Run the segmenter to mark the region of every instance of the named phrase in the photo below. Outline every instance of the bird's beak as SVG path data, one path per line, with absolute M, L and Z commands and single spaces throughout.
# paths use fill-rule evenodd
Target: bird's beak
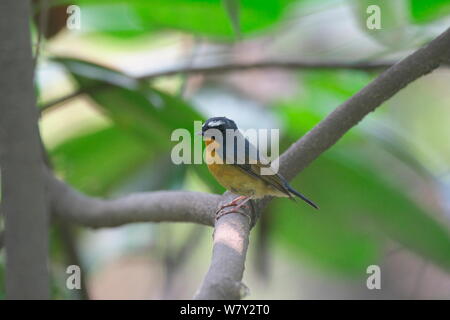
M 202 131 L 199 131 L 195 133 L 196 135 L 203 136 L 203 135 Z

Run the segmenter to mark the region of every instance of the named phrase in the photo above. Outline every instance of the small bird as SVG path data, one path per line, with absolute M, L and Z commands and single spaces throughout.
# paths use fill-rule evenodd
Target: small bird
M 319 209 L 316 204 L 290 186 L 286 179 L 274 171 L 271 167 L 271 163 L 260 154 L 259 150 L 246 139 L 239 131 L 237 126 L 234 121 L 225 117 L 214 117 L 207 120 L 198 134 L 202 135 L 206 146 L 206 153 L 205 158 L 208 168 L 211 173 L 223 187 L 235 194 L 240 195 L 230 202 L 222 206 L 217 212 L 221 212 L 216 219 L 228 213 L 235 212 L 251 199 L 260 199 L 266 196 L 283 197 L 287 197 L 295 201 L 294 196 L 298 197 L 313 207 Z M 244 141 L 244 150 L 238 150 L 239 140 Z M 226 152 L 231 148 L 226 146 L 231 143 L 234 142 L 233 148 L 234 152 Z M 226 211 L 220 211 L 226 207 L 234 207 L 230 210 Z M 264 175 L 260 174 L 263 167 L 265 170 Z M 231 139 L 235 141 L 227 141 Z

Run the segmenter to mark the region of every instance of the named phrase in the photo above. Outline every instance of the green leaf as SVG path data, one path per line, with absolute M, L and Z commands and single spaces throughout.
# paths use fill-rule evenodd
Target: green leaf
M 282 108 L 277 108 L 280 114 L 287 126 L 285 133 L 294 139 L 310 130 L 317 123 L 348 98 L 364 87 L 374 77 L 370 73 L 359 71 L 351 71 L 342 70 L 338 71 L 304 71 L 300 73 L 299 79 L 303 90 L 292 99 L 286 100 L 281 103 Z M 353 130 L 348 134 L 353 135 Z
M 89 17 L 82 24 L 87 23 L 81 28 L 87 30 L 124 30 L 145 31 L 171 29 L 180 30 L 197 34 L 225 38 L 232 38 L 237 21 L 234 17 L 231 25 L 227 13 L 223 7 L 222 0 L 138 0 L 133 1 L 113 0 L 106 3 L 100 0 L 75 0 L 73 1 L 60 1 L 59 3 L 73 4 L 80 5 L 85 16 Z M 240 2 L 239 11 L 239 28 L 242 34 L 246 35 L 261 31 L 280 20 L 287 8 L 297 1 L 292 0 L 262 1 L 258 0 L 246 0 Z M 232 16 L 236 16 L 236 9 L 229 11 Z
M 193 133 L 193 121 L 201 121 L 203 117 L 184 101 L 140 83 L 119 72 L 91 63 L 79 60 L 59 58 L 54 60 L 63 64 L 72 74 L 80 86 L 86 88 L 95 88 L 88 92 L 92 98 L 120 128 L 138 136 L 144 141 L 153 140 L 162 147 L 170 147 L 165 141 L 170 141 L 170 133 L 177 128 L 184 128 Z
M 427 1 L 419 0 L 410 0 L 411 14 L 414 22 L 419 23 L 424 23 L 428 22 L 450 15 L 450 2 L 447 0 L 425 0 Z
M 205 118 L 185 101 L 158 90 L 152 88 L 144 84 L 140 84 L 126 76 L 116 71 L 91 63 L 79 60 L 58 58 L 54 61 L 62 63 L 71 73 L 81 87 L 96 88 L 88 92 L 91 97 L 113 121 L 121 130 L 138 138 L 143 143 L 151 145 L 157 152 L 168 152 L 176 144 L 169 140 L 173 131 L 180 128 L 188 129 L 193 139 L 197 138 L 194 131 L 194 121 L 201 121 Z M 205 165 L 191 165 L 200 177 L 206 180 L 209 186 L 215 191 L 223 190 L 207 170 Z
M 104 195 L 147 161 L 151 160 L 154 154 L 154 150 L 134 137 L 115 126 L 109 128 L 82 135 L 68 140 L 51 150 L 50 155 L 57 171 L 63 176 L 65 180 L 78 189 L 92 195 Z

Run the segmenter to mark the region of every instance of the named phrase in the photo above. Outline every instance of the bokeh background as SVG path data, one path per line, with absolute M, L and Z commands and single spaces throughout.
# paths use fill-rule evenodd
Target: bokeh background
M 74 0 L 70 1 L 34 1 L 32 25 L 34 48 L 39 54 L 36 70 L 41 133 L 52 165 L 58 176 L 79 190 L 91 196 L 116 197 L 133 192 L 166 189 L 180 189 L 219 193 L 225 191 L 210 176 L 205 165 L 175 165 L 170 161 L 171 133 L 176 128 L 193 129 L 193 120 L 204 120 L 211 116 L 226 116 L 234 119 L 241 128 L 279 128 L 281 132 L 281 152 L 309 130 L 331 111 L 377 76 L 379 71 L 354 71 L 343 68 L 328 70 L 303 70 L 299 68 L 260 68 L 203 74 L 176 73 L 169 76 L 155 76 L 162 72 L 181 68 L 270 61 L 355 62 L 395 62 L 435 37 L 450 25 L 450 0 L 405 0 L 377 1 L 325 0 L 231 1 L 209 0 L 145 0 L 126 1 Z M 253 299 L 417 299 L 450 299 L 450 68 L 442 67 L 407 87 L 369 116 L 296 178 L 292 184 L 320 205 L 321 210 L 316 212 L 282 199 L 273 201 L 252 233 L 244 280 Z M 208 268 L 212 249 L 212 228 L 188 224 L 140 223 L 114 228 L 93 230 L 54 219 L 51 229 L 51 260 L 53 299 L 188 299 L 193 296 Z M 82 267 L 83 290 L 66 290 L 66 266 L 77 263 Z M 381 30 L 368 30 L 366 9 L 372 3 L 381 7 Z M 81 29 L 69 30 L 66 26 L 68 5 L 78 5 L 81 10 Z M 379 265 L 381 269 L 381 290 L 367 290 L 368 265 Z M 0 261 L 0 282 L 4 281 L 4 255 L 2 251 Z

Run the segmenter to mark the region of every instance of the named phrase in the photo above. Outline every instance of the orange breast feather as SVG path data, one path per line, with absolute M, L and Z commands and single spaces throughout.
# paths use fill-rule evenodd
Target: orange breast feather
M 261 193 L 265 193 L 266 186 L 262 181 L 244 172 L 239 168 L 231 164 L 219 163 L 212 163 L 207 165 L 209 170 L 219 183 L 228 190 L 234 193 L 247 196 L 258 195 Z M 216 154 L 216 151 L 219 147 L 218 143 L 213 140 L 206 140 L 206 160 L 209 162 L 213 160 Z

